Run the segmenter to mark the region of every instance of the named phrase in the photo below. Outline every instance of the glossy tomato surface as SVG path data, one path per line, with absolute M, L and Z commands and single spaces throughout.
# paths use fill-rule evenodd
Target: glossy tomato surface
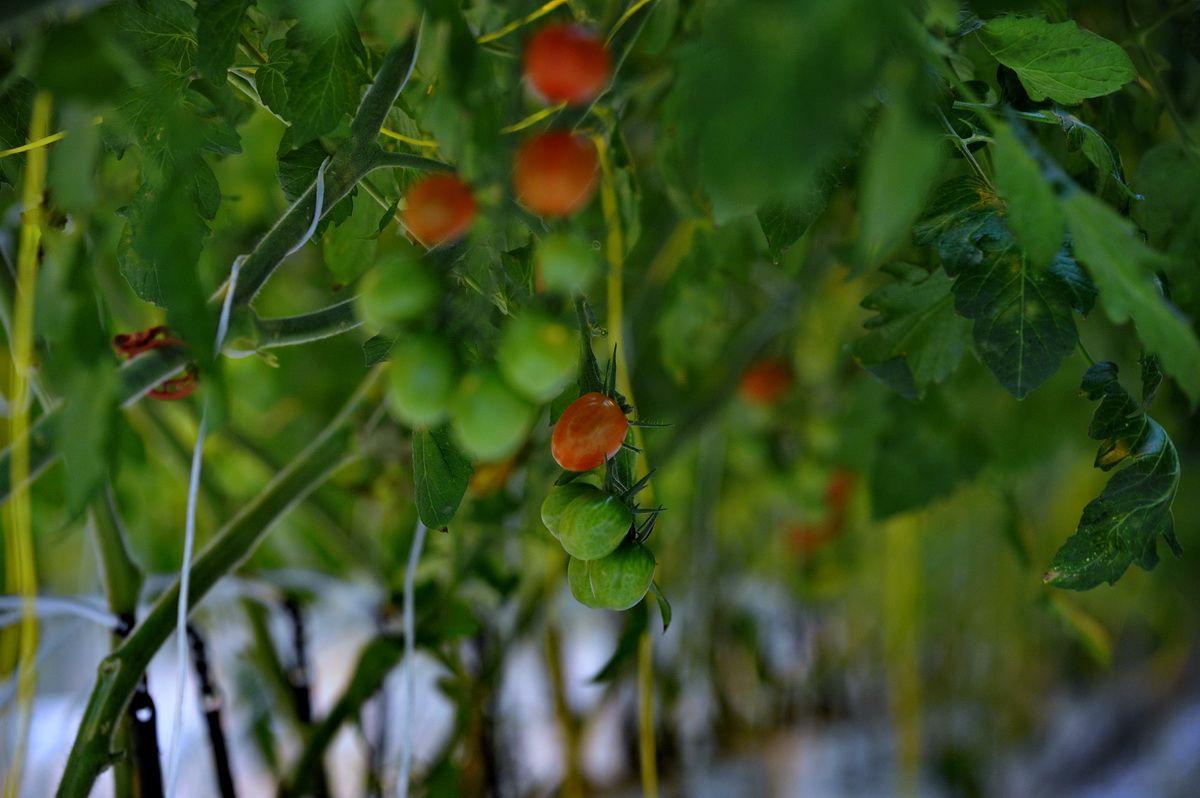
M 456 176 L 441 174 L 426 177 L 411 187 L 406 195 L 406 206 L 402 216 L 404 225 L 419 242 L 430 248 L 460 238 L 467 232 L 476 214 L 476 203 L 468 185 Z
M 593 196 L 599 180 L 597 155 L 594 144 L 584 136 L 563 131 L 552 131 L 528 139 L 520 148 L 516 156 L 513 177 L 515 191 L 521 203 L 532 212 L 547 217 L 567 216 L 583 208 Z
M 585 606 L 602 609 L 625 610 L 637 604 L 646 594 L 652 584 L 656 561 L 646 546 L 627 540 L 608 556 L 597 560 L 583 561 L 573 558 L 568 563 L 568 581 L 573 596 Z
M 397 419 L 412 427 L 432 426 L 446 419 L 450 399 L 457 382 L 457 367 L 455 354 L 452 347 L 442 339 L 429 335 L 415 335 L 398 340 L 391 350 L 391 364 L 389 368 L 388 407 Z
M 570 502 L 557 518 L 558 537 L 565 551 L 573 557 L 582 560 L 591 560 L 605 557 L 617 548 L 630 532 L 633 521 L 633 513 L 619 498 L 594 488 L 589 488 Z
M 580 347 L 576 338 L 565 325 L 536 311 L 529 311 L 507 322 L 497 349 L 497 365 L 509 384 L 528 399 L 539 403 L 548 401 L 559 395 L 573 380 L 577 371 Z
M 548 236 L 539 243 L 536 254 L 536 265 L 540 289 L 571 295 L 583 292 L 600 272 L 599 255 L 586 240 L 564 233 L 556 233 Z
M 597 391 L 582 396 L 567 407 L 557 422 L 552 435 L 551 448 L 552 455 L 559 466 L 568 471 L 586 471 L 597 467 L 616 454 L 625 439 L 629 424 L 619 405 L 612 399 Z
M 596 98 L 608 84 L 611 71 L 610 57 L 600 37 L 588 28 L 569 23 L 559 23 L 545 26 L 531 37 L 525 47 L 523 70 L 525 76 L 538 94 L 551 103 L 566 102 L 573 105 L 585 104 Z
M 392 253 L 379 261 L 363 280 L 363 290 L 355 299 L 357 316 L 372 330 L 388 328 L 418 318 L 433 309 L 442 294 L 441 281 L 435 269 L 405 242 L 408 249 Z
M 548 530 L 557 538 L 559 537 L 559 523 L 568 506 L 576 499 L 588 493 L 594 487 L 580 482 L 574 482 L 552 488 L 541 506 L 540 511 L 541 520 Z
M 500 460 L 512 454 L 520 447 L 534 421 L 536 408 L 511 389 L 494 369 L 482 368 L 469 373 L 459 384 L 457 394 L 451 403 L 450 414 L 451 429 L 457 443 L 472 460 L 488 462 Z

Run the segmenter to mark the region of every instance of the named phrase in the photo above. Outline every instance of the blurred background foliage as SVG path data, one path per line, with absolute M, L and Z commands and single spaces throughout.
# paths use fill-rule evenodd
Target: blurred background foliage
M 1132 220 L 1170 260 L 1160 274 L 1182 316 L 1200 320 L 1196 139 L 1200 106 L 1200 5 L 1162 0 L 958 2 L 655 0 L 609 92 L 582 122 L 607 140 L 623 244 L 624 360 L 640 417 L 672 424 L 644 434 L 661 515 L 651 541 L 675 619 L 665 634 L 645 602 L 626 614 L 583 613 L 565 597 L 565 558 L 537 515 L 555 476 L 545 415 L 511 462 L 480 465 L 448 534 L 432 533 L 417 578 L 418 641 L 437 674 L 420 700 L 446 699 L 454 715 L 418 752 L 415 783 L 424 794 L 633 794 L 637 771 L 634 678 L 638 634 L 652 629 L 660 776 L 668 794 L 1186 795 L 1197 773 L 1197 533 L 1200 523 L 1200 418 L 1183 390 L 1168 378 L 1151 411 L 1172 437 L 1183 465 L 1174 518 L 1186 555 L 1082 594 L 1042 585 L 1044 571 L 1108 476 L 1092 467 L 1091 404 L 1078 393 L 1087 362 L 1077 350 L 1020 402 L 1002 387 L 972 344 L 969 322 L 952 316 L 937 344 L 950 365 L 906 398 L 855 362 L 870 293 L 893 282 L 879 267 L 899 261 L 932 270 L 940 261 L 910 233 L 940 180 L 992 169 L 989 119 L 1014 122 L 1069 179 Z M 453 272 L 449 333 L 470 361 L 489 359 L 503 319 L 542 302 L 532 290 L 531 243 L 544 233 L 508 199 L 509 163 L 521 136 L 498 131 L 540 107 L 521 86 L 519 47 L 535 23 L 485 46 L 473 39 L 537 9 L 539 2 L 360 1 L 250 2 L 227 83 L 199 66 L 192 3 L 126 0 L 108 4 L 13 4 L 0 15 L 0 150 L 25 143 L 33 88 L 51 93 L 60 140 L 51 146 L 35 318 L 38 379 L 45 397 L 69 397 L 57 462 L 30 489 L 39 593 L 101 594 L 87 508 L 109 485 L 152 599 L 178 569 L 189 459 L 203 396 L 224 410 L 207 444 L 199 508 L 200 546 L 314 438 L 368 374 L 363 330 L 219 364 L 192 400 L 118 407 L 111 336 L 167 322 L 196 346 L 212 339 L 216 313 L 204 301 L 309 182 L 328 145 L 348 135 L 347 114 L 300 143 L 266 90 L 263 72 L 303 35 L 352 20 L 363 49 L 354 99 L 386 49 L 427 19 L 416 70 L 385 126 L 437 147 L 387 146 L 452 163 L 476 189 L 482 213 Z M 361 636 L 311 651 L 322 683 L 314 717 L 325 718 L 366 639 L 395 642 L 402 579 L 416 520 L 409 430 L 380 417 L 359 428 L 358 458 L 284 518 L 195 619 L 215 642 L 238 778 L 289 777 L 313 719 L 294 720 L 270 690 L 271 661 L 291 657 L 284 599 L 295 599 L 320 630 L 350 600 Z M 1029 98 L 970 31 L 1003 12 L 1070 20 L 1124 47 L 1138 72 L 1122 89 L 1068 108 L 1050 125 L 1003 115 L 1059 110 Z M 385 170 L 357 191 L 253 303 L 262 318 L 302 313 L 351 296 L 372 262 L 407 245 L 390 217 L 415 172 Z M 131 279 L 126 240 L 142 192 L 177 153 L 206 164 L 219 188 L 214 213 L 195 216 L 205 190 L 147 205 L 146 247 L 178 251 L 157 307 Z M 393 780 L 399 683 L 391 680 L 355 722 L 364 766 L 333 792 L 352 796 Z M 35 714 L 59 696 L 75 724 L 105 642 L 99 634 L 76 655 L 44 659 Z M 1143 347 L 1134 328 L 1097 312 L 1074 318 L 1087 353 L 1118 364 L 1132 391 Z M 0 158 L 0 233 L 6 333 L 10 333 L 24 157 Z M 501 709 L 521 690 L 560 698 L 546 721 L 555 762 L 545 767 Z M 33 756 L 27 788 L 50 790 L 65 762 L 71 733 L 61 728 Z M 745 371 L 763 360 L 784 364 L 787 390 L 767 404 L 737 389 Z M 599 200 L 558 226 L 606 255 L 611 223 Z M 621 0 L 572 0 L 553 12 L 611 30 L 629 5 Z M 166 140 L 146 142 L 129 99 L 152 86 L 169 94 L 150 103 Z M 587 293 L 603 321 L 611 298 L 600 280 Z M 602 700 L 577 693 L 604 662 Z M 16 644 L 6 633 L 0 653 L 11 672 Z M 1185 762 L 1159 734 L 1177 728 Z M 257 100 L 238 85 L 258 69 Z M 182 28 L 131 25 L 138 15 Z M 587 732 L 614 716 L 618 733 Z M 16 706 L 4 692 L 6 728 Z

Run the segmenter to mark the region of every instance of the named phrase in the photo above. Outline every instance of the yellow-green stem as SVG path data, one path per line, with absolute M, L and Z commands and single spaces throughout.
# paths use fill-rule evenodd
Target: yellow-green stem
M 47 152 L 43 147 L 29 150 L 25 165 L 13 330 L 11 345 L 12 367 L 10 395 L 11 497 L 6 514 L 8 579 L 15 592 L 23 598 L 20 624 L 17 685 L 18 709 L 16 742 L 4 788 L 5 798 L 17 798 L 27 743 L 36 682 L 37 623 L 33 603 L 37 588 L 28 485 L 30 457 L 28 433 L 29 423 L 29 373 L 33 366 L 32 338 L 37 259 L 41 236 L 41 207 L 46 171 Z M 31 142 L 44 138 L 49 128 L 51 100 L 47 93 L 41 91 L 34 98 L 29 135 Z

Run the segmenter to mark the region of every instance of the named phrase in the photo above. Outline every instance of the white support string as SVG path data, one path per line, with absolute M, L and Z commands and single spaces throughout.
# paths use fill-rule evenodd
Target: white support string
M 402 719 L 403 742 L 397 779 L 397 795 L 401 798 L 407 798 L 415 739 L 415 711 L 416 689 L 414 585 L 417 567 L 421 554 L 427 530 L 426 526 L 418 519 L 409 558 L 406 567 L 403 591 L 403 627 L 405 643 L 405 658 L 404 685 L 406 697 Z
M 121 620 L 114 614 L 83 599 L 55 596 L 37 596 L 32 599 L 34 614 L 40 619 L 64 616 L 81 618 L 111 629 L 117 629 Z M 0 629 L 20 619 L 20 611 L 25 601 L 24 597 L 12 595 L 0 595 Z
M 321 164 L 318 170 L 315 185 L 316 198 L 315 209 L 312 221 L 305 234 L 299 242 L 288 251 L 286 257 L 294 253 L 304 246 L 313 236 L 322 216 L 325 190 L 324 185 L 324 177 L 326 169 L 331 161 L 328 156 Z

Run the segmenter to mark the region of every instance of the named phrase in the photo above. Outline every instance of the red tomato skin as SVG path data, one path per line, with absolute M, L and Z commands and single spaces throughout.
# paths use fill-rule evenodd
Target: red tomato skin
M 611 70 L 610 57 L 603 43 L 595 33 L 584 27 L 569 23 L 558 23 L 545 26 L 530 38 L 524 49 L 523 72 L 536 92 L 549 103 L 565 102 L 571 105 L 583 105 L 596 98 L 608 86 Z
M 403 223 L 415 239 L 428 248 L 460 238 L 468 231 L 477 211 L 476 202 L 468 185 L 455 175 L 437 174 L 425 178 L 411 187 L 406 195 L 406 207 L 403 213 Z
M 587 471 L 597 467 L 617 453 L 625 439 L 629 424 L 619 405 L 609 397 L 596 391 L 582 396 L 570 405 L 563 413 L 556 424 L 552 435 L 551 452 L 555 460 L 564 470 L 578 472 Z
M 792 383 L 792 372 L 788 363 L 780 359 L 765 359 L 757 362 L 750 366 L 742 376 L 738 390 L 743 399 L 751 404 L 765 407 L 774 405 L 787 393 Z
M 584 136 L 562 131 L 552 131 L 528 139 L 520 148 L 515 159 L 513 178 L 515 191 L 521 203 L 532 212 L 545 217 L 568 216 L 583 208 L 591 200 L 599 180 L 597 155 L 594 145 Z

